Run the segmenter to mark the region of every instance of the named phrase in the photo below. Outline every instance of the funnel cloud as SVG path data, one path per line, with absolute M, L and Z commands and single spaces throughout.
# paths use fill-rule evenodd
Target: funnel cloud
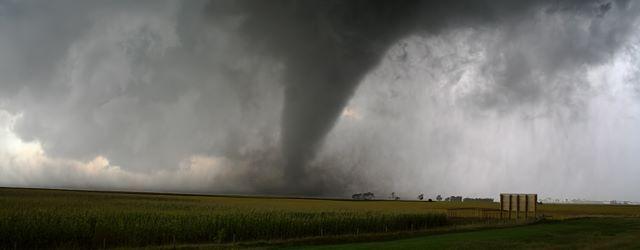
M 324 138 L 333 126 L 339 115 L 365 74 L 375 66 L 390 45 L 400 37 L 407 34 L 414 18 L 415 9 L 420 5 L 418 1 L 407 1 L 399 4 L 387 1 L 279 1 L 267 2 L 245 1 L 234 3 L 239 12 L 246 17 L 240 29 L 249 39 L 260 41 L 258 47 L 262 47 L 284 63 L 285 67 L 283 82 L 285 94 L 281 122 L 281 141 L 285 183 L 292 188 L 301 188 L 307 181 L 306 164 L 313 159 Z M 210 7 L 215 10 L 218 6 Z

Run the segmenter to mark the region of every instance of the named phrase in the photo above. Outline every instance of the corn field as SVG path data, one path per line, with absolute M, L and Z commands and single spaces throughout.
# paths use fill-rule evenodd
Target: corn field
M 179 197 L 143 195 L 84 193 L 66 191 L 52 191 L 52 195 L 33 195 L 28 192 L 47 192 L 24 190 L 25 194 L 21 196 L 16 193 L 4 192 L 0 200 L 0 248 L 34 248 L 38 247 L 93 248 L 124 246 L 138 246 L 195 243 L 225 243 L 264 240 L 283 240 L 306 237 L 419 230 L 447 225 L 447 216 L 442 213 L 423 212 L 357 211 L 289 207 L 285 208 L 256 207 L 237 205 L 228 205 L 198 197 Z M 266 203 L 279 201 L 264 199 Z M 236 198 L 240 199 L 260 199 L 258 198 Z

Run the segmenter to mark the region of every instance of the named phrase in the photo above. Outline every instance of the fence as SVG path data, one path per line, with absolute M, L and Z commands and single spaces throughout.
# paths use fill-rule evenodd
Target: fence
M 470 218 L 493 219 L 504 219 L 537 218 L 536 212 L 527 212 L 522 215 L 509 211 L 505 211 L 500 209 L 478 208 L 452 208 L 447 210 L 447 216 L 450 218 Z M 523 214 L 521 211 L 520 214 Z
M 501 219 L 503 218 L 502 214 L 505 213 L 499 209 L 474 208 L 452 208 L 447 210 L 447 216 L 453 218 L 472 218 L 493 219 Z

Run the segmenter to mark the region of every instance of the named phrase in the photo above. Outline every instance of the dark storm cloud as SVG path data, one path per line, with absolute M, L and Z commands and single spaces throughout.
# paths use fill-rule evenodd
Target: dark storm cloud
M 481 79 L 491 79 L 491 84 L 465 97 L 465 109 L 509 112 L 520 106 L 560 104 L 568 106 L 582 106 L 571 94 L 585 87 L 582 76 L 586 67 L 604 63 L 626 43 L 638 12 L 633 2 L 583 1 L 460 1 L 452 3 L 425 1 L 279 1 L 120 1 L 0 2 L 0 73 L 3 77 L 0 87 L 0 108 L 24 116 L 14 127 L 24 140 L 38 139 L 50 155 L 87 160 L 102 154 L 113 164 L 136 173 L 149 173 L 174 169 L 195 154 L 219 157 L 231 168 L 215 181 L 233 183 L 228 185 L 211 184 L 211 191 L 275 193 L 340 194 L 355 183 L 367 183 L 369 177 L 334 170 L 353 160 L 339 153 L 316 159 L 326 137 L 365 77 L 377 68 L 391 47 L 407 37 L 418 36 L 428 40 L 464 28 L 480 33 L 498 30 L 502 36 L 482 44 L 489 52 L 480 69 Z M 381 116 L 401 120 L 411 107 L 385 107 L 382 102 Z M 456 133 L 438 134 L 439 142 L 428 146 L 449 145 Z M 363 164 L 376 164 L 378 153 L 365 151 Z M 410 60 L 413 50 L 405 50 L 397 60 Z
M 392 190 L 414 191 L 418 185 L 431 192 L 472 192 L 476 190 L 493 190 L 489 194 L 509 189 L 514 190 L 585 195 L 588 185 L 602 181 L 592 174 L 597 171 L 600 177 L 609 176 L 615 171 L 637 172 L 634 163 L 638 157 L 611 157 L 614 152 L 631 152 L 632 145 L 622 150 L 619 138 L 636 138 L 637 132 L 626 130 L 625 124 L 637 124 L 623 113 L 637 114 L 637 102 L 630 102 L 625 109 L 598 99 L 611 94 L 613 102 L 624 102 L 626 89 L 617 89 L 620 82 L 608 79 L 629 74 L 624 57 L 637 55 L 627 51 L 637 46 L 637 6 L 612 3 L 606 12 L 602 13 L 602 3 L 560 3 L 562 5 L 541 3 L 516 15 L 492 15 L 500 17 L 443 30 L 436 36 L 406 38 L 392 48 L 384 62 L 362 85 L 350 105 L 361 113 L 362 121 L 345 119 L 333 131 L 316 164 L 332 165 L 325 159 L 336 159 L 345 175 L 353 176 L 351 189 L 358 192 L 372 190 L 376 192 Z M 624 186 L 609 185 L 608 190 L 618 189 L 628 197 L 631 193 L 624 190 Z M 621 174 L 622 183 L 633 183 L 637 178 Z M 609 119 L 619 115 L 618 123 Z M 619 128 L 611 129 L 611 123 L 616 123 Z M 612 88 L 620 92 L 612 94 Z
M 277 77 L 278 66 L 261 64 L 234 48 L 232 39 L 222 24 L 214 27 L 201 21 L 204 2 L 181 3 L 165 1 L 89 3 L 82 2 L 34 3 L 26 1 L 13 4 L 4 8 L 14 16 L 2 23 L 4 38 L 14 40 L 0 45 L 3 56 L 3 72 L 13 72 L 17 80 L 8 80 L 1 85 L 2 93 L 11 97 L 5 108 L 15 113 L 23 112 L 28 113 L 16 128 L 24 138 L 42 140 L 46 150 L 54 155 L 84 159 L 100 154 L 108 156 L 112 163 L 145 172 L 175 167 L 183 159 L 192 154 L 222 154 L 235 149 L 226 149 L 227 141 L 235 141 L 237 147 L 251 148 L 262 144 L 262 137 L 273 132 L 271 120 L 278 120 L 280 87 L 270 85 Z M 31 59 L 22 57 L 22 51 L 49 51 Z M 56 30 L 75 30 L 73 36 Z M 26 31 L 30 37 L 22 37 Z
M 267 2 L 245 1 L 241 2 L 225 2 L 219 5 L 214 2 L 211 7 L 213 16 L 231 12 L 229 8 L 236 10 L 244 20 L 239 30 L 252 45 L 285 63 L 286 71 L 284 78 L 285 96 L 281 125 L 281 140 L 284 157 L 286 183 L 297 186 L 308 181 L 305 168 L 308 161 L 313 158 L 325 135 L 330 130 L 364 74 L 376 65 L 390 44 L 409 32 L 419 3 L 415 1 L 407 1 L 399 3 L 386 1 L 278 1 Z
M 235 12 L 243 21 L 239 30 L 250 42 L 248 46 L 258 48 L 285 62 L 285 97 L 281 128 L 282 134 L 281 140 L 285 163 L 286 183 L 306 183 L 305 165 L 314 157 L 326 134 L 333 126 L 338 116 L 365 74 L 375 67 L 388 48 L 399 39 L 410 34 L 436 35 L 443 30 L 468 27 L 504 26 L 508 29 L 524 28 L 522 24 L 539 11 L 564 12 L 568 15 L 585 15 L 591 18 L 602 18 L 611 8 L 611 3 L 585 2 L 550 2 L 476 1 L 450 3 L 410 1 L 270 1 L 266 2 L 238 1 L 232 2 L 214 2 L 211 7 L 213 17 Z M 620 45 L 612 36 L 626 32 L 627 26 L 606 31 L 594 24 L 592 35 L 594 43 L 606 43 L 607 47 L 601 49 L 600 44 L 589 44 L 587 49 L 579 46 L 565 55 L 556 52 L 557 58 L 552 58 L 548 61 L 562 63 L 568 59 L 588 63 L 601 61 L 601 55 L 607 56 Z M 539 89 L 526 81 L 530 75 L 527 57 L 510 52 L 508 68 L 504 70 L 502 84 L 510 96 L 525 101 L 538 96 Z M 582 37 L 568 37 L 555 46 L 572 48 L 571 44 Z M 494 100 L 488 99 L 485 105 L 496 105 Z

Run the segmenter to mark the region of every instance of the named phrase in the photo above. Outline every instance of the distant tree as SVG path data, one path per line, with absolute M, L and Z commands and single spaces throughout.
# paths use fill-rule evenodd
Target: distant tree
M 437 195 L 436 200 L 438 201 L 442 201 L 442 196 L 441 195 Z
M 433 200 L 432 199 L 428 199 L 428 202 L 433 202 Z
M 354 194 L 352 195 L 352 199 L 357 200 L 363 199 L 363 194 L 359 193 L 358 194 Z
M 363 194 L 363 198 L 366 200 L 371 200 L 375 199 L 375 195 L 371 192 L 368 192 Z

